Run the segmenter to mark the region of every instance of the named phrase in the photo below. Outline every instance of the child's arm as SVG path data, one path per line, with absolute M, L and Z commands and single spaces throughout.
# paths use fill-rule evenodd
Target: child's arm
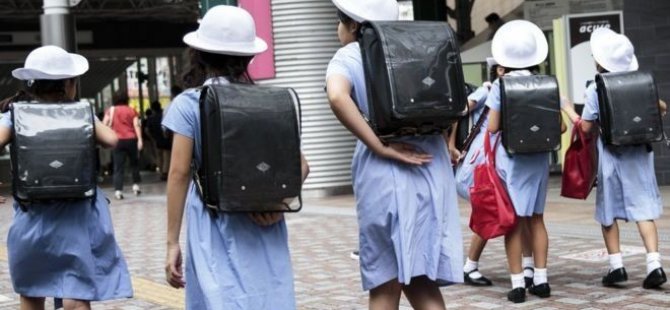
M 182 266 L 182 256 L 179 243 L 179 239 L 188 188 L 191 177 L 191 165 L 193 150 L 193 140 L 185 136 L 175 133 L 174 135 L 168 181 L 167 186 L 168 223 L 167 228 L 167 251 L 166 275 L 168 283 L 173 287 L 178 288 L 183 288 L 185 283 L 184 280 Z
M 105 125 L 96 118 L 95 123 L 95 129 L 96 139 L 98 143 L 104 147 L 109 148 L 113 148 L 117 145 L 118 139 L 116 133 L 109 127 Z
M 309 164 L 308 163 L 303 153 L 301 151 L 301 166 L 302 180 L 304 184 L 304 182 L 309 174 L 310 170 Z
M 11 138 L 12 129 L 8 127 L 0 126 L 0 148 L 3 148 L 10 142 Z
M 137 145 L 138 151 L 141 151 L 143 148 L 143 142 L 141 126 L 139 118 L 136 115 L 133 119 L 133 123 L 135 132 L 138 140 Z
M 406 164 L 417 165 L 422 165 L 431 161 L 432 156 L 415 150 L 411 145 L 400 143 L 391 143 L 385 146 L 379 138 L 378 138 L 362 116 L 355 103 L 351 98 L 351 85 L 345 76 L 339 75 L 332 75 L 327 80 L 327 93 L 331 109 L 340 122 L 362 142 L 373 152 L 378 156 L 398 161 Z
M 488 127 L 488 131 L 492 133 L 495 133 L 499 131 L 500 127 L 500 112 L 493 109 L 489 109 L 488 120 L 489 120 Z
M 458 130 L 458 126 L 459 122 L 457 121 L 452 125 L 451 130 L 449 133 L 445 133 L 444 137 L 445 137 L 447 143 L 448 149 L 452 162 L 457 162 L 459 159 L 460 161 L 461 153 L 456 146 L 456 138 Z

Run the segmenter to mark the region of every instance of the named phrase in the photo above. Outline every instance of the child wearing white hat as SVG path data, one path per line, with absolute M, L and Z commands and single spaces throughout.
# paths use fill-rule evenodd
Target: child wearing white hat
M 516 154 L 511 157 L 500 143 L 496 155 L 496 165 L 501 178 L 505 183 L 516 212 L 518 224 L 514 230 L 505 236 L 505 244 L 512 285 L 512 289 L 508 294 L 508 300 L 517 303 L 524 302 L 526 298 L 524 273 L 522 262 L 522 252 L 523 234 L 531 233 L 533 261 L 535 267 L 529 289 L 530 293 L 542 298 L 550 297 L 550 288 L 547 278 L 548 237 L 543 218 L 548 184 L 550 153 Z M 515 20 L 505 24 L 496 33 L 492 42 L 492 53 L 494 58 L 506 71 L 508 76 L 521 76 L 534 74 L 535 67 L 544 61 L 548 53 L 548 45 L 542 30 L 534 24 L 524 20 Z M 495 80 L 485 104 L 490 108 L 488 130 L 494 134 L 500 130 L 501 116 L 500 81 Z M 529 232 L 524 232 L 524 227 L 529 227 Z M 524 265 L 528 265 L 525 261 L 531 258 L 524 258 Z
M 253 83 L 246 70 L 253 57 L 267 49 L 267 44 L 256 36 L 254 20 L 248 12 L 238 7 L 220 5 L 212 8 L 205 14 L 197 30 L 186 35 L 183 40 L 190 48 L 191 63 L 184 82 L 190 88 L 174 98 L 162 124 L 174 133 L 172 152 L 168 182 L 168 243 L 166 269 L 166 279 L 171 286 L 186 289 L 186 309 L 296 309 L 293 275 L 288 245 L 288 232 L 282 213 L 251 214 L 214 212 L 205 206 L 191 178 L 191 165 L 202 166 L 202 143 L 199 104 L 200 91 L 197 87 L 210 84 Z M 185 272 L 182 266 L 183 257 L 179 242 L 180 230 L 184 211 L 186 211 L 186 249 Z M 303 181 L 310 169 L 302 156 Z
M 610 267 L 608 272 L 602 279 L 603 286 L 615 286 L 627 280 L 628 276 L 623 264 L 619 241 L 619 231 L 617 220 L 635 221 L 647 251 L 647 274 L 643 284 L 643 288 L 657 288 L 668 280 L 661 265 L 661 258 L 658 249 L 657 227 L 654 221 L 660 217 L 663 207 L 654 171 L 654 153 L 644 145 L 636 146 L 618 146 L 615 150 L 604 145 L 602 139 L 598 139 L 599 164 L 597 177 L 598 181 L 595 218 L 601 225 L 604 239 L 608 251 Z M 591 35 L 590 44 L 598 73 L 635 71 L 639 67 L 634 52 L 634 47 L 628 38 L 607 28 L 597 28 Z M 598 125 L 599 113 L 598 96 L 596 84 L 592 83 L 585 91 L 585 104 L 581 119 L 581 129 L 588 134 L 599 135 Z M 563 109 L 574 123 L 581 117 L 575 112 L 573 104 L 564 100 Z M 665 105 L 662 101 L 658 103 L 665 114 Z
M 107 200 L 103 191 L 98 189 L 95 198 L 89 199 L 32 203 L 24 210 L 20 208 L 18 202 L 14 202 L 14 215 L 7 239 L 10 275 L 15 292 L 21 296 L 21 309 L 44 309 L 45 297 L 54 297 L 68 309 L 90 309 L 90 301 L 97 301 L 132 297 L 130 277 L 125 260 L 115 240 Z M 23 67 L 11 72 L 14 77 L 26 82 L 26 90 L 4 101 L 2 105 L 5 109 L 13 102 L 32 100 L 42 102 L 73 102 L 76 96 L 77 78 L 88 70 L 88 61 L 81 55 L 69 53 L 57 46 L 45 46 L 33 50 L 28 56 Z M 95 132 L 97 143 L 111 148 L 118 142 L 115 133 L 96 119 Z M 5 112 L 0 119 L 0 148 L 11 142 L 13 126 L 11 112 Z M 58 145 L 58 141 L 53 141 L 53 145 Z
M 483 147 L 484 135 L 487 125 L 487 115 L 485 107 L 485 102 L 490 90 L 493 81 L 504 74 L 504 68 L 500 66 L 492 57 L 486 59 L 490 79 L 468 96 L 468 110 L 473 123 L 478 122 L 480 118 L 484 118 L 478 132 L 473 140 L 467 153 L 463 154 L 456 147 L 456 134 L 457 128 L 453 128 L 450 136 L 449 145 L 449 149 L 452 159 L 455 161 L 462 159 L 458 164 L 455 174 L 458 195 L 464 199 L 469 200 L 469 190 L 473 183 L 473 172 L 475 167 L 483 162 L 485 156 L 481 151 Z M 479 260 L 487 242 L 474 233 L 470 242 L 470 246 L 466 260 L 463 268 L 465 284 L 476 286 L 488 286 L 492 285 L 491 280 L 481 274 Z
M 337 117 L 358 139 L 352 162 L 353 187 L 357 205 L 360 252 L 360 266 L 363 289 L 370 292 L 370 309 L 398 309 L 400 296 L 403 291 L 414 307 L 421 309 L 444 309 L 444 302 L 438 286 L 462 281 L 462 244 L 454 176 L 444 139 L 440 136 L 406 137 L 395 140 L 387 145 L 383 144 L 360 113 L 368 114 L 367 92 L 360 48 L 357 39 L 362 21 L 396 20 L 398 16 L 398 7 L 395 0 L 332 0 L 339 10 L 338 36 L 343 46 L 334 56 L 328 66 L 326 77 L 327 91 L 331 107 Z

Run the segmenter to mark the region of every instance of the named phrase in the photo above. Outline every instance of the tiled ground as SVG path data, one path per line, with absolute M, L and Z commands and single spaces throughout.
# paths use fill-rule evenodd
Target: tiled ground
M 670 285 L 661 290 L 644 290 L 640 287 L 645 273 L 644 254 L 634 254 L 624 258 L 630 278 L 626 286 L 620 289 L 604 288 L 598 282 L 607 268 L 607 261 L 588 261 L 601 259 L 604 251 L 599 228 L 592 219 L 593 202 L 568 200 L 558 197 L 557 189 L 550 190 L 546 216 L 550 239 L 550 253 L 549 276 L 553 291 L 550 299 L 530 297 L 526 303 L 515 305 L 508 303 L 505 298 L 509 282 L 501 239 L 491 240 L 482 257 L 482 272 L 494 281 L 495 286 L 483 289 L 459 285 L 444 288 L 443 293 L 449 309 L 455 309 L 666 309 L 670 308 Z M 357 229 L 352 196 L 342 196 L 327 199 L 308 199 L 302 213 L 288 216 L 290 239 L 295 276 L 296 292 L 299 309 L 366 309 L 367 294 L 361 291 L 358 263 L 348 257 L 357 244 Z M 146 187 L 143 195 L 138 198 L 130 197 L 120 203 L 114 201 L 111 207 L 117 237 L 127 259 L 133 277 L 136 299 L 93 304 L 95 309 L 183 309 L 183 291 L 172 290 L 164 284 L 165 232 L 166 222 L 163 184 L 157 183 Z M 11 207 L 5 205 L 0 208 L 0 274 L 0 309 L 18 309 L 18 299 L 12 290 L 8 273 L 4 243 L 12 214 Z M 634 224 L 623 224 L 621 228 L 622 243 L 630 253 L 637 253 L 643 250 Z M 670 258 L 670 217 L 667 213 L 659 222 L 662 255 Z M 470 234 L 466 226 L 469 207 L 461 203 L 461 213 L 465 240 L 469 240 Z M 670 203 L 670 188 L 663 188 L 664 200 Z M 401 309 L 410 309 L 409 304 L 403 299 Z M 664 259 L 664 265 L 670 266 L 670 260 Z

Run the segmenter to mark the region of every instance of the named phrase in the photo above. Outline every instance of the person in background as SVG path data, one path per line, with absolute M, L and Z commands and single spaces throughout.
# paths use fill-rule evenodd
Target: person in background
M 488 25 L 488 29 L 490 30 L 490 34 L 489 35 L 488 40 L 492 40 L 498 30 L 505 22 L 496 12 L 490 14 L 485 17 L 485 20 Z
M 140 122 L 139 117 L 136 111 L 128 105 L 129 99 L 126 93 L 118 92 L 113 96 L 113 106 L 106 111 L 103 123 L 112 128 L 118 137 L 119 141 L 112 154 L 114 175 L 113 179 L 115 192 L 114 197 L 118 200 L 123 199 L 124 173 L 125 160 L 128 158 L 131 166 L 133 182 L 132 189 L 135 195 L 139 195 L 141 192 L 139 185 L 141 180 L 139 170 L 139 152 L 143 147 L 143 142 Z
M 151 103 L 150 115 L 147 112 L 146 126 L 145 130 L 152 141 L 155 149 L 156 164 L 160 173 L 160 180 L 167 180 L 170 158 L 170 151 L 172 144 L 161 124 L 163 117 L 163 111 L 160 102 L 155 101 Z

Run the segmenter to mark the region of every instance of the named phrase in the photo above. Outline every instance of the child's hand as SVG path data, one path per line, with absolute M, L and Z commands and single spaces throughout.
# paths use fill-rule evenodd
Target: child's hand
M 423 165 L 432 162 L 432 155 L 427 154 L 422 152 L 418 150 L 413 146 L 407 143 L 403 143 L 391 142 L 388 146 L 384 146 L 381 150 L 377 155 L 389 159 L 399 161 L 399 162 L 411 165 Z
M 561 97 L 560 102 L 560 106 L 562 110 L 567 112 L 570 111 L 574 111 L 574 103 L 572 103 L 569 99 L 565 97 Z
M 456 164 L 457 163 L 458 163 L 463 155 L 456 147 L 450 145 L 449 147 L 449 151 L 452 163 Z
M 664 100 L 659 100 L 659 107 L 661 112 L 661 116 L 665 116 L 667 113 L 667 105 Z
M 269 226 L 274 224 L 278 222 L 283 219 L 283 213 L 277 212 L 273 212 L 275 213 L 249 213 L 249 216 L 253 222 L 260 226 Z

